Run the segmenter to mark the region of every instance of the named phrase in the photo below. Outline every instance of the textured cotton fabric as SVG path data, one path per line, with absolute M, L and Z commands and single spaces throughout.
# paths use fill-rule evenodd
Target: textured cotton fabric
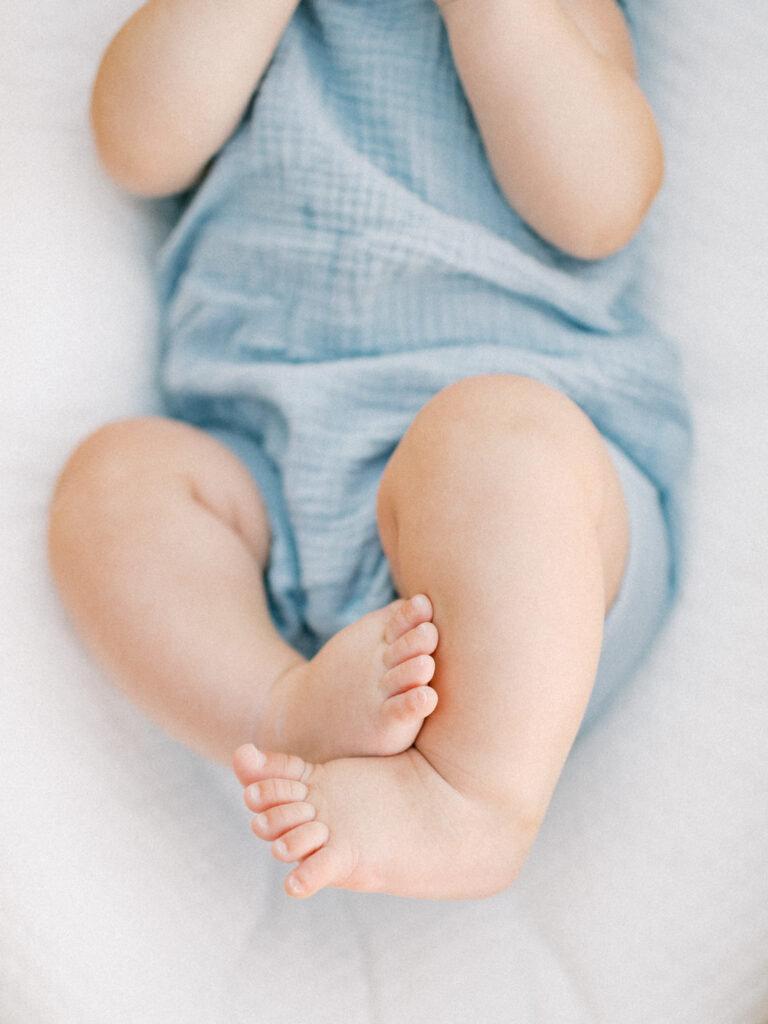
M 154 306 L 150 274 L 157 243 L 168 231 L 155 209 L 110 187 L 93 157 L 86 112 L 94 70 L 106 45 L 134 5 L 124 0 L 31 0 L 0 4 L 0 194 L 3 366 L 0 526 L 3 704 L 0 720 L 0 1020 L 7 1024 L 340 1024 L 550 1024 L 765 1024 L 768 1019 L 768 585 L 768 383 L 765 168 L 768 164 L 768 23 L 765 0 L 638 0 L 646 83 L 666 141 L 666 184 L 648 225 L 641 287 L 643 307 L 681 346 L 697 431 L 686 528 L 687 565 L 676 609 L 650 660 L 570 757 L 524 871 L 509 891 L 483 901 L 415 901 L 329 889 L 300 905 L 283 894 L 284 867 L 252 835 L 240 785 L 227 768 L 209 765 L 157 730 L 94 668 L 59 609 L 44 563 L 46 514 L 55 480 L 74 445 L 106 421 L 158 411 L 150 379 Z
M 538 238 L 511 209 L 495 182 L 452 60 L 443 22 L 433 0 L 307 0 L 298 7 L 244 121 L 209 171 L 164 250 L 160 279 L 164 311 L 162 384 L 169 412 L 224 435 L 235 448 L 258 446 L 248 463 L 270 499 L 274 540 L 267 580 L 279 626 L 281 597 L 289 590 L 310 647 L 381 602 L 391 587 L 376 531 L 375 498 L 382 469 L 416 413 L 438 390 L 466 376 L 510 372 L 538 379 L 569 395 L 658 488 L 669 521 L 676 531 L 677 485 L 688 454 L 688 425 L 678 383 L 677 358 L 667 341 L 639 317 L 627 299 L 636 257 L 633 246 L 605 261 L 588 263 L 569 258 Z

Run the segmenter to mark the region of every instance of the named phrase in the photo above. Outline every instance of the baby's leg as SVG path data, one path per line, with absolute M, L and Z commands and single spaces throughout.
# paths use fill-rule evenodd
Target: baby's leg
M 277 634 L 270 618 L 262 578 L 270 543 L 266 510 L 247 470 L 228 449 L 202 431 L 174 421 L 148 418 L 111 424 L 87 439 L 71 458 L 60 479 L 51 509 L 50 556 L 55 578 L 73 620 L 96 657 L 142 709 L 176 737 L 202 753 L 227 763 L 240 742 L 253 741 L 280 747 L 283 743 L 316 760 L 358 753 L 394 753 L 408 747 L 437 699 L 427 684 L 435 668 L 431 655 L 437 641 L 429 600 L 400 601 L 359 621 L 336 637 L 308 663 Z
M 433 766 L 461 788 L 483 799 L 491 795 L 532 819 L 541 819 L 579 727 L 597 672 L 605 615 L 619 590 L 628 551 L 629 528 L 621 485 L 601 435 L 578 407 L 554 390 L 524 378 L 499 376 L 470 379 L 442 393 L 423 414 L 392 460 L 381 494 L 381 528 L 401 592 L 428 586 L 441 634 L 438 691 L 442 700 L 440 718 L 425 724 L 416 745 Z
M 579 409 L 551 389 L 521 378 L 500 376 L 469 379 L 437 395 L 417 418 L 387 467 L 380 494 L 380 524 L 383 542 L 401 593 L 425 592 L 431 597 L 440 637 L 434 686 L 440 696 L 436 711 L 425 722 L 411 750 L 394 758 L 335 761 L 321 766 L 259 758 L 250 747 L 237 752 L 236 765 L 259 837 L 274 841 L 277 858 L 302 861 L 288 877 L 286 888 L 295 895 L 309 894 L 324 884 L 385 891 L 400 895 L 455 897 L 482 895 L 507 886 L 516 875 L 537 832 L 588 701 L 597 668 L 605 612 L 618 590 L 627 552 L 628 526 L 620 485 L 602 438 Z

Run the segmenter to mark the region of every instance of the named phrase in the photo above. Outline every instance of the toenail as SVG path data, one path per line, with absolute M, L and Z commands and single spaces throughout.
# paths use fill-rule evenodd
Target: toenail
M 304 888 L 298 880 L 294 876 L 289 876 L 286 880 L 286 885 L 290 892 L 295 895 L 300 895 L 304 892 Z
M 268 822 L 266 816 L 262 814 L 255 814 L 253 820 L 254 822 L 259 829 L 264 830 L 267 826 Z
M 253 745 L 253 749 L 254 753 L 253 760 L 257 767 L 263 767 L 267 759 L 265 754 Z
M 286 843 L 281 839 L 274 843 L 273 849 L 275 853 L 282 857 L 288 857 L 288 851 Z

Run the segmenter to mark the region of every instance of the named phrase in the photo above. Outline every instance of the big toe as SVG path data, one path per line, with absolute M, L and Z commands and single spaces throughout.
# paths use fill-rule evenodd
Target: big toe
M 409 598 L 401 600 L 390 606 L 392 610 L 385 629 L 385 642 L 391 644 L 422 623 L 431 621 L 433 614 L 433 608 L 430 600 L 425 594 L 418 594 Z
M 298 756 L 276 752 L 263 752 L 251 744 L 245 744 L 238 748 L 233 757 L 233 769 L 243 787 L 268 778 L 279 778 L 300 781 L 304 781 L 311 770 L 311 766 Z

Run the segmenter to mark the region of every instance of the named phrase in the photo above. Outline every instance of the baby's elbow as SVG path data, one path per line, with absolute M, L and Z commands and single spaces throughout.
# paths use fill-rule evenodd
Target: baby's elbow
M 194 177 L 180 175 L 162 164 L 156 157 L 142 158 L 140 153 L 121 144 L 115 144 L 109 135 L 103 135 L 94 130 L 96 148 L 101 165 L 108 176 L 119 188 L 131 194 L 145 198 L 158 198 L 175 194 L 183 191 L 194 183 Z
M 181 168 L 176 160 L 166 158 L 167 146 L 155 145 L 152 139 L 141 134 L 110 114 L 100 101 L 98 93 L 94 93 L 90 112 L 92 133 L 98 158 L 105 172 L 113 182 L 128 193 L 147 198 L 157 198 L 182 192 L 193 184 L 200 175 L 198 167 L 191 173 Z
M 615 255 L 627 246 L 640 229 L 651 202 L 641 208 L 629 211 L 623 216 L 597 216 L 562 247 L 567 254 L 583 261 L 598 261 Z
M 600 192 L 587 210 L 571 220 L 561 238 L 557 243 L 567 254 L 586 261 L 595 261 L 615 255 L 629 243 L 639 230 L 661 186 L 663 179 L 663 162 L 660 157 L 631 183 L 621 188 L 608 188 Z
M 590 218 L 584 225 L 570 231 L 566 237 L 559 241 L 559 248 L 568 255 L 585 262 L 606 259 L 620 252 L 632 239 L 639 228 L 642 218 L 618 221 L 615 217 L 604 217 L 599 214 Z

